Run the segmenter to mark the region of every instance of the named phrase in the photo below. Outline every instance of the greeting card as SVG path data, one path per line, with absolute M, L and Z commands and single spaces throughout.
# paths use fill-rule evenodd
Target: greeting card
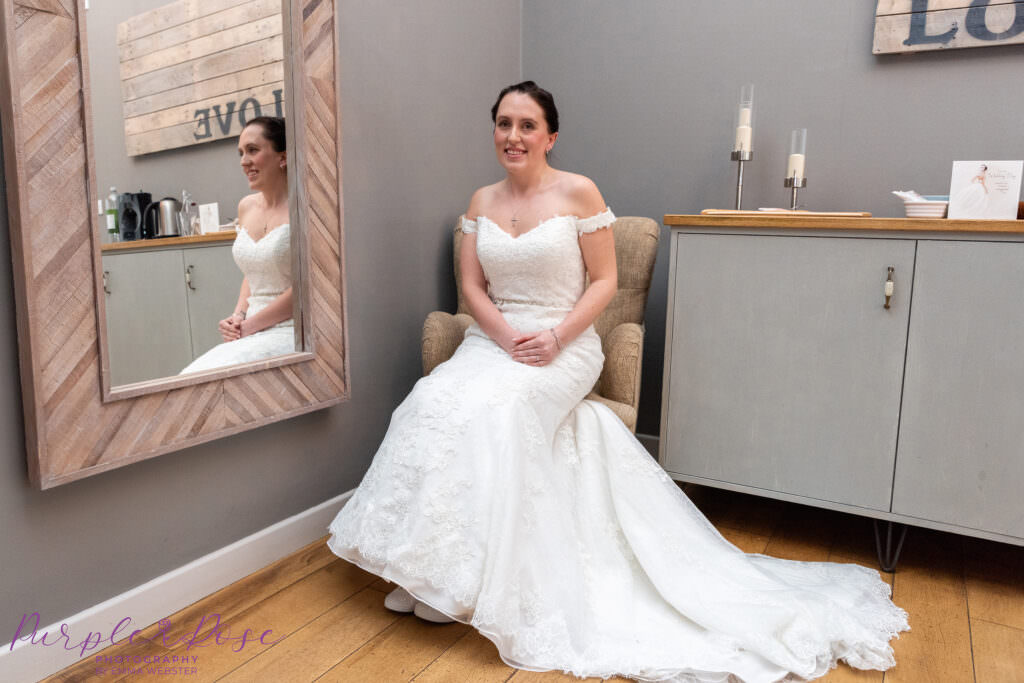
M 953 163 L 948 214 L 949 219 L 999 219 L 1012 220 L 1016 219 L 1021 188 L 1022 173 L 1024 169 L 1024 160 L 1011 161 L 957 161 Z

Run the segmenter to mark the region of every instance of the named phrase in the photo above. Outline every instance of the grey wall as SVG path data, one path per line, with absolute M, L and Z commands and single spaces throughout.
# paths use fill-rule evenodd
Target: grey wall
M 26 474 L 6 209 L 0 210 L 0 311 L 6 330 L 0 338 L 0 428 L 5 436 L 0 478 L 0 629 L 25 612 L 40 611 L 44 623 L 55 622 L 356 486 L 368 465 L 392 412 L 420 374 L 419 339 L 423 317 L 440 306 L 454 307 L 450 249 L 450 229 L 475 187 L 498 178 L 490 141 L 489 107 L 496 90 L 519 77 L 519 4 L 492 0 L 438 0 L 404 4 L 402 11 L 359 0 L 342 0 L 340 12 L 344 143 L 345 229 L 352 400 L 337 407 L 136 464 L 42 492 L 29 488 Z M 495 26 L 513 27 L 512 31 L 494 31 Z M 470 38 L 486 34 L 486 43 Z
M 784 205 L 788 198 L 782 184 L 791 129 L 808 127 L 807 162 L 808 187 L 800 198 L 812 210 L 868 210 L 879 216 L 902 216 L 902 204 L 888 193 L 894 189 L 914 189 L 927 194 L 947 194 L 953 159 L 1024 159 L 1020 114 L 1024 107 L 1024 92 L 1018 86 L 1024 46 L 1011 46 L 880 57 L 871 54 L 875 2 L 824 2 L 813 0 L 781 2 L 648 0 L 638 3 L 601 0 L 562 2 L 523 0 L 523 75 L 553 91 L 560 109 L 561 131 L 553 164 L 592 176 L 617 214 L 646 215 L 660 221 L 664 213 L 696 213 L 705 208 L 733 208 L 736 166 L 729 160 L 740 88 L 747 81 L 755 84 L 754 158 L 745 172 L 744 208 Z M 639 432 L 658 434 L 668 253 L 662 248 L 649 303 Z
M 119 193 L 145 191 L 152 194 L 154 200 L 169 196 L 180 199 L 183 188 L 199 203 L 218 202 L 220 223 L 226 224 L 236 217 L 238 201 L 251 192 L 240 169 L 235 137 L 181 148 L 130 157 L 126 154 L 122 97 L 116 31 L 117 24 L 142 13 L 168 4 L 168 0 L 93 0 L 86 15 L 90 91 L 95 151 L 94 155 L 98 196 L 106 199 L 110 186 L 116 186 Z

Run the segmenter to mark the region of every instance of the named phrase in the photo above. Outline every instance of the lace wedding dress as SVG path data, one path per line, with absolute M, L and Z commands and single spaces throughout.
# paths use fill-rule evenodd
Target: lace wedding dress
M 906 613 L 889 601 L 890 589 L 874 570 L 851 564 L 793 562 L 740 551 L 717 532 L 608 407 L 584 399 L 603 368 L 601 341 L 591 326 L 545 367 L 519 364 L 473 324 L 452 358 L 421 379 L 393 414 L 389 429 L 362 483 L 330 526 L 332 552 L 407 589 L 418 599 L 490 637 L 506 664 L 530 670 L 562 670 L 581 676 L 625 675 L 642 680 L 763 682 L 824 675 L 840 657 L 856 668 L 886 669 L 894 664 L 889 638 L 908 628 Z M 611 209 L 588 219 L 557 215 L 515 239 L 486 217 L 464 222 L 463 231 L 477 233 L 477 252 L 496 304 L 512 327 L 524 332 L 548 329 L 563 319 L 583 292 L 585 272 L 577 236 L 612 224 Z
M 232 257 L 248 281 L 250 292 L 246 317 L 250 317 L 268 305 L 292 284 L 291 273 L 290 228 L 287 222 L 269 231 L 259 241 L 254 241 L 244 227 L 240 229 L 232 246 Z M 294 321 L 290 319 L 240 339 L 219 344 L 197 358 L 178 374 L 191 373 L 263 359 L 294 352 Z

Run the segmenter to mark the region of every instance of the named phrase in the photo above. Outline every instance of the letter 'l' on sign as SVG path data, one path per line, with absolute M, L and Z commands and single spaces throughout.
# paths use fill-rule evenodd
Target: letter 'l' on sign
M 1024 0 L 877 0 L 873 52 L 877 54 L 899 53 L 1014 44 L 1024 44 Z

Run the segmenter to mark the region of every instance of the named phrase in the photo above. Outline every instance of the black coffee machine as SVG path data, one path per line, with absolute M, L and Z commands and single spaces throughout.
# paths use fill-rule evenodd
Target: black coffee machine
M 153 238 L 156 234 L 156 216 L 152 214 L 144 220 L 144 211 L 152 203 L 152 194 L 140 191 L 136 193 L 123 193 L 118 196 L 118 208 L 117 206 L 121 240 L 128 241 Z

